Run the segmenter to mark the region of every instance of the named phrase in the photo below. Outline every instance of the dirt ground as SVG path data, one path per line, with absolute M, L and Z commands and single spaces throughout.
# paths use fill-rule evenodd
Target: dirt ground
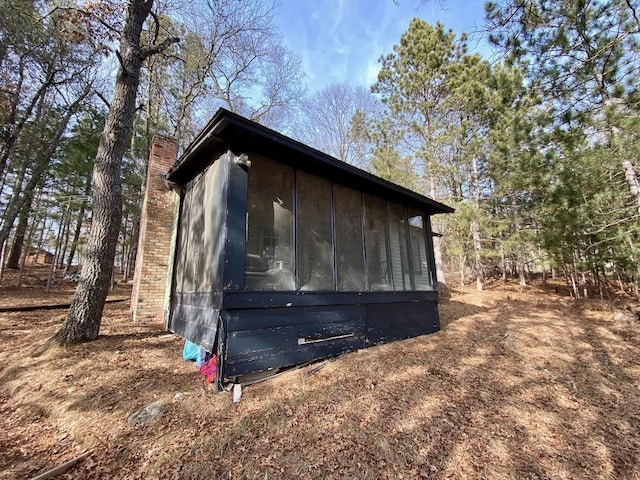
M 108 304 L 99 341 L 66 350 L 45 348 L 45 343 L 64 319 L 65 310 L 0 313 L 0 478 L 30 478 L 90 450 L 90 455 L 61 478 L 231 478 L 238 479 L 325 478 L 403 478 L 574 479 L 581 478 L 640 479 L 640 322 L 614 320 L 610 302 L 576 301 L 557 293 L 553 284 L 532 286 L 522 291 L 515 285 L 495 283 L 485 292 L 456 288 L 441 306 L 442 332 L 343 355 L 309 376 L 310 366 L 243 389 L 242 401 L 235 405 L 228 393 L 217 393 L 201 381 L 194 365 L 181 360 L 182 340 L 166 334 L 160 325 L 133 325 L 128 317 L 129 302 Z M 129 427 L 127 419 L 132 412 L 158 399 L 167 405 L 161 419 L 149 425 Z M 0 287 L 0 306 L 18 302 L 44 302 L 41 285 L 19 291 Z M 47 302 L 69 300 L 72 287 L 47 297 Z M 114 296 L 128 293 L 123 286 Z

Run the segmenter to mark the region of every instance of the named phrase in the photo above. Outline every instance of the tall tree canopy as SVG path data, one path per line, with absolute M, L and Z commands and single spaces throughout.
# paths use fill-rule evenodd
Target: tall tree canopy
M 391 53 L 381 58 L 381 69 L 372 91 L 379 94 L 388 111 L 389 119 L 376 129 L 380 140 L 374 156 L 377 165 L 399 164 L 403 158 L 413 159 L 409 164 L 418 177 L 419 188 L 429 195 L 459 202 L 468 201 L 478 210 L 480 190 L 478 173 L 481 160 L 482 133 L 485 129 L 482 110 L 486 87 L 485 81 L 490 72 L 489 65 L 477 55 L 468 54 L 465 34 L 459 37 L 439 23 L 434 26 L 415 18 Z M 481 246 L 478 213 L 471 222 L 477 259 L 476 268 L 478 287 L 482 289 L 483 275 L 479 258 Z M 387 135 L 379 135 L 393 129 L 397 132 L 394 145 L 386 141 Z M 436 239 L 436 257 L 440 257 L 439 243 Z M 442 270 L 438 278 L 445 279 Z
M 524 69 L 528 82 L 539 92 L 540 128 L 537 137 L 545 140 L 538 150 L 545 155 L 550 189 L 537 202 L 547 204 L 539 226 L 545 246 L 567 273 L 577 294 L 579 272 L 590 271 L 594 278 L 613 273 L 620 278 L 631 274 L 637 289 L 640 192 L 638 174 L 640 91 L 640 26 L 637 7 L 627 0 L 609 0 L 601 2 L 529 0 L 525 2 L 487 3 L 487 16 L 492 42 L 505 52 L 510 63 L 519 65 Z

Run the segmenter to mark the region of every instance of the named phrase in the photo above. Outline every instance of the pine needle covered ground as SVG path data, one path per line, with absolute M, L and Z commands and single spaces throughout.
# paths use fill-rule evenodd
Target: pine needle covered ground
M 614 321 L 611 304 L 597 301 L 576 302 L 555 292 L 553 285 L 530 287 L 521 293 L 515 285 L 495 284 L 483 293 L 457 288 L 441 307 L 443 330 L 436 334 L 368 349 L 338 357 L 310 376 L 310 366 L 243 389 L 242 402 L 233 405 L 230 394 L 216 393 L 200 381 L 194 365 L 181 360 L 182 340 L 164 334 L 161 326 L 130 324 L 127 303 L 108 304 L 99 341 L 66 350 L 43 348 L 64 318 L 64 310 L 0 313 L 0 478 L 26 478 L 43 472 L 90 449 L 90 456 L 67 473 L 65 478 L 374 478 L 566 478 L 640 478 L 640 322 Z M 154 424 L 130 427 L 126 420 L 132 412 L 158 399 L 165 403 L 164 415 Z M 0 306 L 19 301 L 4 290 L 0 296 Z M 38 289 L 27 296 L 38 300 Z

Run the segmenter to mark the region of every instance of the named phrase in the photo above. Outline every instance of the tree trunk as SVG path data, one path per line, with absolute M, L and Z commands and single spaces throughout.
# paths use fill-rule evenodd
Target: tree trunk
M 578 289 L 576 277 L 574 270 L 572 268 L 570 277 L 573 294 L 574 298 L 577 299 L 580 297 L 579 289 Z
M 637 173 L 635 168 L 631 161 L 625 159 L 622 163 L 623 168 L 625 173 L 625 177 L 629 186 L 629 189 L 632 196 L 637 209 L 640 214 L 640 183 L 638 179 Z
M 39 160 L 33 168 L 32 176 L 23 190 L 21 184 L 19 189 L 14 190 L 6 208 L 5 215 L 0 233 L 0 243 L 7 241 L 8 238 L 17 216 L 21 211 L 27 199 L 31 197 L 36 186 L 40 181 L 46 167 L 44 160 Z
M 73 262 L 77 248 L 83 221 L 84 223 L 85 212 L 87 205 L 87 198 L 91 192 L 91 176 L 87 176 L 83 192 L 83 199 L 77 216 L 73 239 L 71 243 L 70 250 L 64 270 L 65 274 L 67 273 Z
M 598 288 L 600 299 L 602 302 L 604 299 L 604 291 L 602 282 L 599 273 L 598 268 L 597 266 L 593 268 L 593 272 L 592 272 L 594 277 L 595 283 Z
M 445 269 L 441 245 L 442 237 L 433 235 L 434 256 L 436 271 L 436 277 L 438 284 L 441 284 L 446 287 Z M 135 256 L 133 264 L 135 266 Z
M 475 260 L 476 280 L 476 287 L 478 291 L 483 291 L 484 285 L 484 276 L 481 253 L 481 239 L 479 227 L 478 223 L 475 219 L 471 224 L 472 229 L 474 249 Z
M 504 249 L 503 232 L 500 232 L 500 247 L 501 261 L 502 279 L 504 283 L 506 283 L 508 279 L 507 266 L 506 262 L 506 258 Z
M 121 271 L 122 279 L 126 281 L 126 268 L 127 270 L 126 260 L 128 257 L 127 243 L 128 238 L 127 231 L 129 228 L 129 215 L 127 214 L 123 221 L 122 235 L 120 256 L 121 260 Z
M 40 221 L 39 214 L 39 210 L 41 202 L 42 194 L 43 187 L 41 187 L 39 192 L 36 198 L 36 204 L 34 210 L 35 214 L 31 225 L 29 229 L 26 241 L 27 248 L 23 248 L 22 251 L 19 263 L 19 272 L 16 284 L 17 287 L 21 287 L 24 274 L 25 270 L 25 265 L 26 257 L 28 252 L 28 248 L 31 244 L 34 233 L 35 232 Z M 43 218 L 43 229 L 46 222 L 46 212 Z
M 26 164 L 21 166 L 20 170 L 18 172 L 11 188 L 11 195 L 8 202 L 5 205 L 0 224 L 0 243 L 6 244 L 14 222 L 17 215 L 20 210 L 19 201 L 20 201 L 26 174 Z
M 7 261 L 7 268 L 14 269 L 18 269 L 19 267 L 21 255 L 24 243 L 28 220 L 32 202 L 33 194 L 33 189 L 28 195 L 18 217 L 18 223 L 15 230 L 14 237 L 10 252 Z
M 436 271 L 436 279 L 438 284 L 442 284 L 441 286 L 446 289 L 447 287 L 446 283 L 445 268 L 442 252 L 442 237 L 438 235 L 433 235 L 432 239 L 433 243 L 434 252 L 434 256 Z M 431 198 L 436 198 L 436 193 L 434 180 L 430 176 L 429 183 L 429 191 Z
M 62 237 L 61 239 L 62 245 L 59 252 L 57 264 L 57 268 L 61 270 L 64 266 L 69 242 L 70 230 L 70 214 L 68 214 L 64 224 Z
M 462 252 L 459 256 L 459 268 L 460 282 L 460 286 L 463 287 L 465 286 L 465 270 L 466 258 Z
M 82 93 L 68 108 L 64 116 L 61 120 L 55 133 L 54 137 L 48 140 L 47 148 L 37 160 L 34 165 L 29 181 L 21 195 L 19 191 L 14 191 L 7 207 L 0 232 L 0 244 L 6 241 L 17 216 L 27 201 L 31 199 L 35 188 L 41 182 L 46 171 L 50 164 L 52 158 L 56 152 L 62 137 L 72 116 L 74 115 L 81 103 L 87 96 L 91 90 L 91 86 L 87 85 Z
M 86 206 L 86 202 L 84 199 L 79 210 L 76 220 L 76 226 L 74 232 L 73 238 L 71 242 L 69 255 L 68 255 L 65 267 L 65 274 L 69 270 L 73 262 L 75 255 L 84 218 Z
M 93 169 L 93 217 L 86 248 L 86 261 L 83 266 L 78 286 L 66 319 L 61 328 L 51 340 L 58 345 L 70 345 L 94 340 L 98 337 L 102 314 L 113 270 L 116 247 L 122 214 L 122 199 L 121 170 L 122 158 L 129 142 L 135 110 L 135 102 L 139 83 L 141 66 L 145 57 L 161 51 L 178 40 L 172 39 L 142 51 L 140 44 L 142 27 L 152 8 L 153 0 L 130 0 L 127 9 L 127 13 L 120 40 L 120 50 L 118 56 L 120 67 L 117 74 L 114 92 L 101 137 Z
M 44 248 L 45 239 L 46 235 L 49 231 L 49 227 L 47 227 L 47 212 L 45 208 L 45 213 L 44 215 L 42 228 L 40 232 L 40 234 L 36 248 L 36 258 L 34 259 L 34 263 L 38 262 L 37 261 L 37 256 L 40 251 Z
M 49 293 L 54 282 L 54 277 L 59 261 L 59 256 L 61 253 L 61 249 L 60 247 L 61 241 L 64 231 L 66 219 L 70 207 L 70 203 L 67 203 L 67 206 L 65 210 L 60 209 L 62 213 L 58 223 L 58 232 L 56 238 L 56 247 L 53 259 L 50 266 L 48 275 L 46 288 L 46 292 Z
M 518 253 L 517 258 L 518 267 L 519 285 L 522 289 L 523 288 L 527 286 L 526 274 L 525 269 L 525 264 L 524 257 L 522 253 Z
M 0 277 L 2 277 L 4 273 L 4 269 L 6 250 L 6 242 L 1 244 L 0 245 Z
M 476 280 L 476 287 L 478 291 L 482 291 L 484 287 L 484 275 L 481 251 L 482 247 L 480 225 L 478 218 L 480 215 L 480 198 L 479 179 L 478 162 L 476 157 L 474 155 L 472 162 L 472 173 L 470 181 L 470 184 L 472 188 L 473 200 L 475 208 L 475 217 L 471 224 L 475 260 Z
M 22 112 L 19 119 L 14 116 L 17 109 L 12 109 L 10 123 L 12 127 L 8 135 L 0 149 L 0 178 L 3 178 L 9 160 L 17 143 L 22 131 L 30 118 L 35 107 L 44 97 L 48 89 L 53 85 L 56 72 L 52 63 L 48 65 L 46 78 L 36 91 Z M 22 84 L 24 77 L 24 64 L 21 58 L 20 65 L 20 80 L 19 85 Z M 20 89 L 18 89 L 14 101 L 16 106 L 19 99 L 19 95 Z

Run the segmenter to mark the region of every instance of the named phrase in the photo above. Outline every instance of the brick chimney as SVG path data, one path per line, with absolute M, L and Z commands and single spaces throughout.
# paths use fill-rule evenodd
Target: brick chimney
M 134 323 L 150 321 L 167 323 L 169 310 L 170 283 L 173 265 L 173 250 L 177 228 L 177 194 L 167 187 L 162 177 L 174 163 L 177 151 L 177 143 L 173 138 L 156 135 L 151 146 L 146 184 L 140 222 L 140 227 L 131 303 L 131 312 Z

